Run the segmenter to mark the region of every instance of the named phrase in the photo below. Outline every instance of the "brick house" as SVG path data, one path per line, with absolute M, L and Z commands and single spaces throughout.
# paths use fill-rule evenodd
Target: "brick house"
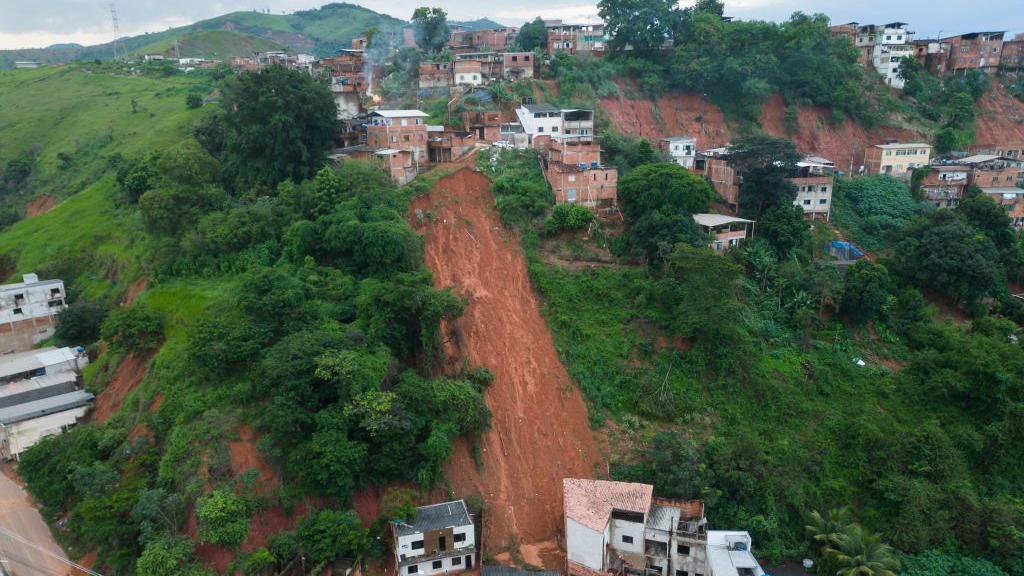
M 913 44 L 915 60 L 921 68 L 935 75 L 940 75 L 945 73 L 947 68 L 947 62 L 949 51 L 949 45 L 936 39 L 922 39 L 920 40 L 914 40 Z
M 548 36 L 548 45 L 547 50 L 549 55 L 553 55 L 559 50 L 572 54 L 586 54 L 596 56 L 603 56 L 607 50 L 609 39 L 605 32 L 604 23 L 594 24 L 564 24 L 559 20 L 547 22 Z
M 508 52 L 501 54 L 502 60 L 502 76 L 506 79 L 511 80 L 515 80 L 534 77 L 534 54 L 531 52 Z
M 979 154 L 956 160 L 956 164 L 968 170 L 968 185 L 974 185 L 982 188 L 991 187 L 1013 187 L 1024 180 L 1024 159 L 993 155 Z
M 463 114 L 463 124 L 466 129 L 474 133 L 477 140 L 488 142 L 494 142 L 501 139 L 500 129 L 501 125 L 501 113 L 497 111 L 468 111 Z
M 617 201 L 617 168 L 605 166 L 601 163 L 600 148 L 591 135 L 562 135 L 550 137 L 542 156 L 545 176 L 551 186 L 555 196 L 556 203 L 577 203 L 599 211 L 614 207 Z
M 481 30 L 453 30 L 447 44 L 458 52 L 459 50 L 474 51 L 501 51 L 513 44 L 519 30 L 515 27 Z
M 454 63 L 454 80 L 456 85 L 480 86 L 483 82 L 483 78 L 481 62 L 477 60 L 459 60 Z
M 941 41 L 949 45 L 948 52 L 947 69 L 953 73 L 962 72 L 973 69 L 981 70 L 987 73 L 994 73 L 1000 65 L 1000 58 L 1002 50 L 1004 32 L 1000 31 L 993 32 L 978 32 L 943 38 Z
M 1024 69 L 1024 33 L 1017 33 L 1012 40 L 1008 40 L 1003 42 L 1000 62 L 1000 66 L 1005 69 L 1016 70 Z
M 1024 227 L 1024 189 L 1013 187 L 982 187 L 982 192 L 1006 210 L 1007 216 L 1011 219 L 1013 227 L 1019 230 Z
M 968 184 L 969 171 L 965 166 L 953 165 L 931 165 L 930 170 L 921 183 L 921 187 L 924 199 L 940 208 L 954 207 L 958 205 Z
M 969 152 L 974 155 L 979 155 L 983 154 L 1001 156 L 1016 160 L 1024 160 L 1024 140 L 1020 141 L 1005 141 L 997 143 L 985 143 L 972 145 L 969 149 Z
M 474 131 L 455 130 L 440 126 L 427 126 L 429 162 L 449 162 L 459 159 L 475 148 L 477 142 Z
M 434 88 L 445 88 L 453 85 L 453 63 L 444 61 L 445 62 L 422 62 L 419 66 L 419 88 L 423 89 Z
M 724 202 L 734 211 L 739 211 L 739 193 L 740 177 L 730 158 L 728 146 L 719 148 L 709 149 L 696 155 L 693 171 L 706 177 Z
M 417 166 L 428 161 L 427 130 L 426 119 L 429 115 L 419 110 L 379 110 L 369 113 L 369 123 L 366 128 L 367 136 L 366 144 L 373 149 L 392 149 L 407 150 L 411 152 L 413 165 Z
M 501 78 L 503 66 L 502 59 L 502 54 L 494 52 L 473 52 L 469 53 L 456 54 L 456 67 L 460 61 L 474 61 L 478 63 L 480 67 L 480 72 L 483 81 Z
M 694 220 L 700 229 L 711 237 L 708 247 L 716 252 L 720 252 L 740 245 L 744 240 L 753 236 L 756 223 L 751 220 L 720 214 L 707 213 L 693 214 Z

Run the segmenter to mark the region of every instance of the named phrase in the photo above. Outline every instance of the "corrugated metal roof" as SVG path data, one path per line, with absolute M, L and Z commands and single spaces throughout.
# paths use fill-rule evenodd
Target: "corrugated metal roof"
M 664 531 L 673 531 L 678 524 L 680 516 L 680 509 L 668 506 L 654 505 L 650 510 L 646 525 L 647 528 Z
M 581 479 L 565 478 L 563 482 L 565 516 L 595 531 L 603 531 L 613 510 L 647 514 L 650 508 L 654 488 L 647 484 Z
M 527 109 L 529 112 L 534 113 L 545 112 L 543 113 L 558 112 L 562 110 L 548 103 L 542 103 L 540 104 L 523 104 L 523 107 Z
M 472 524 L 468 511 L 463 500 L 447 502 L 417 508 L 415 522 L 399 524 L 396 531 L 399 536 L 407 535 L 450 527 L 467 526 Z
M 693 218 L 698 225 L 713 227 L 731 223 L 749 223 L 754 221 L 720 214 L 701 213 L 699 214 L 693 214 Z
M 49 374 L 0 386 L 0 408 L 4 408 L 35 400 L 70 392 L 74 390 L 77 378 L 73 372 L 63 372 L 65 373 Z
M 428 117 L 429 115 L 419 110 L 413 109 L 400 109 L 398 110 L 376 110 L 370 113 L 372 115 L 376 115 L 388 118 L 419 117 Z
M 30 402 L 7 408 L 0 408 L 0 424 L 7 425 L 48 415 L 61 412 L 86 405 L 94 399 L 93 394 L 79 390 L 73 392 Z
M 54 347 L 30 350 L 30 351 L 0 356 L 0 378 L 14 375 L 39 369 L 49 365 L 44 363 L 54 357 L 49 354 L 59 350 Z

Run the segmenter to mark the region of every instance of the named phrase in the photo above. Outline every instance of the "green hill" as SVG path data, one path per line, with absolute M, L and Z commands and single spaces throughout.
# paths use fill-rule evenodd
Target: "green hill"
M 178 39 L 180 57 L 198 57 L 217 54 L 230 56 L 249 53 L 254 50 L 284 48 L 290 51 L 312 53 L 318 55 L 330 54 L 339 48 L 350 46 L 351 39 L 376 26 L 382 33 L 397 35 L 406 22 L 350 3 L 331 3 L 314 10 L 306 10 L 284 15 L 253 12 L 235 12 L 165 31 L 124 38 L 120 40 L 121 47 L 131 54 L 139 55 L 150 52 L 167 52 Z M 113 57 L 113 43 L 85 47 L 65 44 L 39 49 L 0 51 L 0 70 L 13 68 L 14 62 L 20 60 L 34 60 L 49 64 L 55 64 L 78 60 L 107 60 Z M 229 32 L 233 34 L 206 34 L 214 31 Z
M 16 223 L 0 235 L 0 269 L 28 272 L 44 265 L 61 273 L 74 289 L 94 294 L 131 280 L 129 270 L 137 264 L 133 254 L 133 224 L 113 205 L 115 182 L 111 165 L 120 157 L 137 157 L 153 150 L 166 148 L 184 139 L 204 111 L 186 109 L 185 94 L 200 88 L 199 78 L 181 75 L 167 78 L 116 75 L 100 72 L 98 67 L 71 67 L 0 72 L 0 165 L 0 173 L 14 161 L 28 159 L 32 171 L 25 182 L 13 190 L 3 190 L 0 201 L 22 206 L 36 196 L 47 195 L 63 201 L 46 214 Z

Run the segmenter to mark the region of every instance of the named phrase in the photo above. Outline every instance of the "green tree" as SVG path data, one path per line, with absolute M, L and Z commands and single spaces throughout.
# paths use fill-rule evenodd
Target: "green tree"
M 805 218 L 803 209 L 799 206 L 780 204 L 766 210 L 758 223 L 758 230 L 761 236 L 766 239 L 780 257 L 784 258 L 802 250 L 810 241 L 811 236 L 808 223 Z
M 57 315 L 58 323 L 55 332 L 55 339 L 63 345 L 85 345 L 94 342 L 100 338 L 100 327 L 107 313 L 106 307 L 96 301 L 83 299 L 74 302 Z
M 417 45 L 424 51 L 430 53 L 437 53 L 444 49 L 451 35 L 451 31 L 447 21 L 447 13 L 441 8 L 420 7 L 415 10 L 411 19 L 414 29 L 414 37 Z
M 314 562 L 323 562 L 343 557 L 358 557 L 370 548 L 372 539 L 368 531 L 363 528 L 358 516 L 352 509 L 343 511 L 328 509 L 321 509 L 314 513 L 299 526 L 298 536 L 302 546 Z
M 136 305 L 129 308 L 119 308 L 110 313 L 102 323 L 100 330 L 100 337 L 114 350 L 125 352 L 142 351 L 151 349 L 159 343 L 163 330 L 163 323 L 161 318 L 143 305 Z
M 548 42 L 548 33 L 547 26 L 541 18 L 537 17 L 532 21 L 522 26 L 516 39 L 516 45 L 519 51 L 531 52 L 538 48 L 546 51 Z
M 882 542 L 880 535 L 874 534 L 856 524 L 852 524 L 838 538 L 838 545 L 828 548 L 828 553 L 833 556 L 839 567 L 836 576 L 896 576 L 900 566 L 900 562 L 892 548 Z
M 609 47 L 616 52 L 621 52 L 628 46 L 642 53 L 658 48 L 670 37 L 680 15 L 675 0 L 601 0 L 598 4 L 599 15 L 605 23 L 606 33 L 611 36 Z
M 746 218 L 758 220 L 772 206 L 791 204 L 796 197 L 796 187 L 788 179 L 796 169 L 796 164 L 801 158 L 791 140 L 760 134 L 755 134 L 737 139 L 729 149 L 730 156 L 743 178 L 740 188 L 740 213 Z
M 195 509 L 199 528 L 199 537 L 202 542 L 220 544 L 230 547 L 238 547 L 249 535 L 249 520 L 245 503 L 235 492 L 224 489 L 216 489 L 208 495 L 197 500 Z
M 246 72 L 226 80 L 221 87 L 220 109 L 197 129 L 197 137 L 206 149 L 221 162 L 225 183 L 236 190 L 242 191 L 254 185 L 273 187 L 284 179 L 300 180 L 312 176 L 323 164 L 327 155 L 333 148 L 337 128 L 336 105 L 327 86 L 307 73 L 278 66 L 271 66 L 256 72 Z
M 191 93 L 186 96 L 186 107 L 189 109 L 195 109 L 200 108 L 203 104 L 203 99 L 201 95 L 195 93 Z
M 849 507 L 843 507 L 836 509 L 830 509 L 824 514 L 818 511 L 812 511 L 808 518 L 805 527 L 805 533 L 811 544 L 819 553 L 826 548 L 838 546 L 842 536 L 852 523 L 852 519 Z
M 181 536 L 177 537 L 170 537 L 153 540 L 146 546 L 136 563 L 136 572 L 141 576 L 179 576 L 186 573 L 186 568 L 192 559 L 193 551 L 193 543 L 188 537 Z
M 842 313 L 855 322 L 862 324 L 871 320 L 879 319 L 888 300 L 889 294 L 890 279 L 887 269 L 864 258 L 858 261 L 847 271 L 842 301 L 840 309 Z

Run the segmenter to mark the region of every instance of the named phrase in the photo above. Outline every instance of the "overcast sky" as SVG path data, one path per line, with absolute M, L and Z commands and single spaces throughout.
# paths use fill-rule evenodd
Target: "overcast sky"
M 727 14 L 744 19 L 785 20 L 793 11 L 824 12 L 836 23 L 855 21 L 864 23 L 909 22 L 919 38 L 973 31 L 1006 30 L 1011 33 L 1024 32 L 1024 0 L 998 0 L 994 2 L 976 2 L 968 0 L 726 0 Z M 112 39 L 111 16 L 107 0 L 0 0 L 0 48 L 44 47 L 56 43 L 75 42 L 87 45 L 106 42 Z M 316 0 L 121 0 L 116 3 L 121 33 L 126 36 L 158 31 L 237 10 L 266 9 L 279 13 L 311 8 L 321 4 Z M 582 0 L 508 0 L 500 3 L 475 0 L 361 0 L 354 3 L 407 20 L 416 6 L 425 4 L 442 6 L 454 20 L 488 17 L 503 23 L 518 24 L 535 16 L 585 22 L 596 20 L 596 5 Z M 690 5 L 694 0 L 680 0 L 682 5 Z

